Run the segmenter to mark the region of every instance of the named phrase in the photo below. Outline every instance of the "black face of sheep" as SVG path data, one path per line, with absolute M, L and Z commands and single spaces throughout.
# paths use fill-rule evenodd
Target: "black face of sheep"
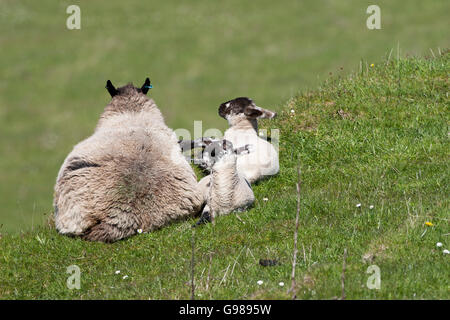
M 219 108 L 218 112 L 220 116 L 226 119 L 230 117 L 236 116 L 243 115 L 247 118 L 251 119 L 268 118 L 270 119 L 276 117 L 276 113 L 272 111 L 258 107 L 253 101 L 253 100 L 247 97 L 241 97 L 222 103 Z
M 203 155 L 203 159 L 206 163 L 206 167 L 210 167 L 210 168 L 222 158 L 226 155 L 233 154 L 238 155 L 247 154 L 252 151 L 252 146 L 248 144 L 238 148 L 234 148 L 232 142 L 225 139 L 221 140 L 214 140 L 208 141 L 207 145 L 204 150 Z
M 125 94 L 131 90 L 135 90 L 137 92 L 144 93 L 142 94 L 147 94 L 148 90 L 152 88 L 152 86 L 149 78 L 147 77 L 144 83 L 141 88 L 134 87 L 131 83 L 125 86 L 116 89 L 110 80 L 107 80 L 106 87 L 105 87 L 112 97 L 116 96 L 117 95 Z
M 206 147 L 203 154 L 204 158 L 207 159 L 206 161 L 210 167 L 211 167 L 218 161 L 226 154 L 231 153 L 233 150 L 233 146 L 231 142 L 226 140 L 219 140 L 211 142 L 207 147 L 206 145 Z

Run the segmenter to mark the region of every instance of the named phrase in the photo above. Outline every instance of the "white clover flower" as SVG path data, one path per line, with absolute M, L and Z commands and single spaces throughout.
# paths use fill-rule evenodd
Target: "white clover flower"
M 370 205 L 369 208 L 369 209 L 373 209 L 374 207 L 374 205 Z
M 450 252 L 450 251 L 446 249 L 444 250 L 443 251 L 444 254 L 449 254 Z
M 441 247 L 444 245 L 440 242 L 437 242 L 436 245 L 437 247 Z
M 284 286 L 284 282 L 279 282 L 279 286 L 283 287 Z
M 356 205 L 357 208 L 361 207 L 361 203 L 359 203 L 357 204 Z
M 137 231 L 140 235 L 143 231 L 142 229 L 137 229 Z
M 115 271 L 115 274 L 120 274 L 120 272 L 122 271 L 119 270 Z
M 263 283 L 263 281 L 262 280 L 258 280 L 257 283 L 258 285 L 262 285 Z
M 128 278 L 128 275 L 126 275 L 121 278 L 124 280 Z

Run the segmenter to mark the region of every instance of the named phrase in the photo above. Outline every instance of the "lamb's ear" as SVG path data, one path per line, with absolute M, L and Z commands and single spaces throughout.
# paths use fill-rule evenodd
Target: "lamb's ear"
M 244 112 L 245 116 L 252 118 L 256 118 L 260 117 L 263 113 L 262 111 L 254 108 L 249 107 L 247 108 L 246 108 Z
M 228 113 L 228 109 L 229 103 L 222 103 L 219 108 L 218 112 L 219 116 L 223 117 L 224 118 L 225 118 L 227 113 Z
M 117 90 L 113 85 L 110 80 L 107 80 L 106 87 L 105 87 L 108 91 L 110 93 L 111 97 L 113 97 L 118 94 L 118 91 Z
M 148 90 L 152 88 L 152 86 L 149 78 L 147 77 L 142 87 L 141 88 L 142 93 L 147 94 Z
M 225 150 L 233 150 L 233 145 L 231 141 L 224 139 L 222 141 L 222 149 Z
M 228 149 L 228 145 L 227 140 L 224 139 L 222 142 L 222 148 L 223 150 L 227 150 Z

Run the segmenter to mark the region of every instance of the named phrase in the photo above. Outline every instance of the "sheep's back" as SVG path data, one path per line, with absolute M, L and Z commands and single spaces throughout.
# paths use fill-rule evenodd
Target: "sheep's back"
M 57 229 L 63 233 L 80 235 L 99 223 L 105 222 L 112 225 L 116 225 L 125 230 L 135 230 L 139 228 L 150 230 L 158 228 L 173 220 L 181 218 L 198 211 L 202 201 L 196 191 L 196 177 L 189 165 L 183 157 L 172 131 L 156 130 L 145 130 L 136 128 L 130 131 L 106 132 L 99 132 L 76 146 L 65 162 L 60 172 L 55 189 L 55 220 Z

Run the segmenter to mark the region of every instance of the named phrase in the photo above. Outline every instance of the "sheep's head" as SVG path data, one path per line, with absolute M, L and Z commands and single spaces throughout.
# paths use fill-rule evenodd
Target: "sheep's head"
M 144 83 L 141 88 L 134 87 L 131 83 L 124 86 L 116 89 L 110 80 L 107 81 L 106 86 L 107 91 L 110 93 L 111 97 L 118 96 L 133 95 L 137 93 L 147 94 L 148 90 L 152 88 L 150 81 L 151 80 L 147 77 Z
M 241 97 L 222 103 L 219 108 L 218 112 L 220 116 L 230 121 L 233 118 L 244 118 L 250 120 L 260 119 L 265 118 L 271 119 L 277 116 L 275 112 L 258 107 L 253 101 L 252 99 L 245 97 Z

